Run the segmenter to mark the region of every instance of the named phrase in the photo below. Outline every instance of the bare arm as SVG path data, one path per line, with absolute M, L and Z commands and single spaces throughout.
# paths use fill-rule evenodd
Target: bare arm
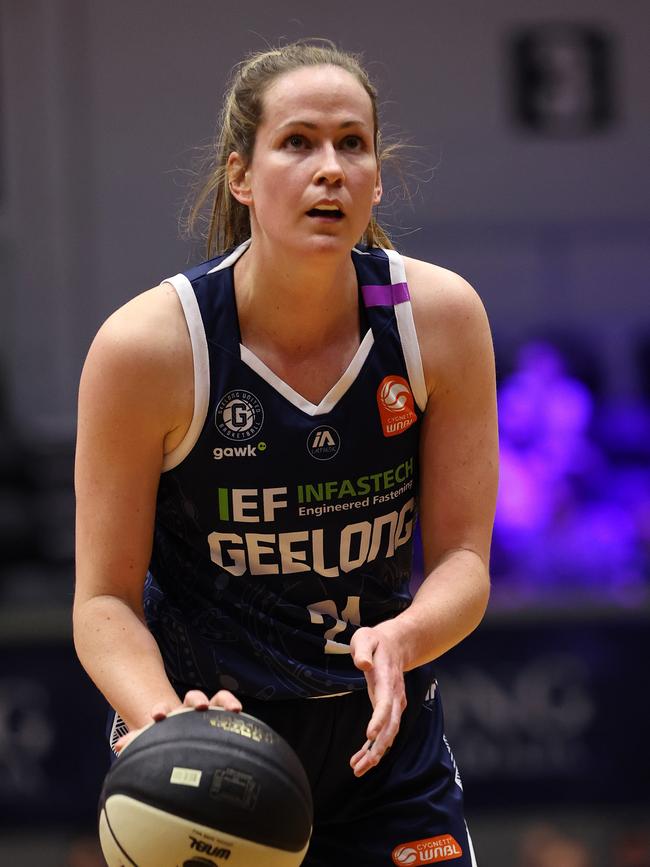
M 421 346 L 430 395 L 421 433 L 420 478 L 420 522 L 424 550 L 425 578 L 410 608 L 391 623 L 405 639 L 405 671 L 441 655 L 469 634 L 482 620 L 489 596 L 489 554 L 495 507 L 498 473 L 498 449 L 494 361 L 489 327 L 481 301 L 468 284 L 457 276 L 444 271 L 447 284 L 440 289 L 440 303 L 420 311 L 423 328 Z
M 141 295 L 115 313 L 101 328 L 89 352 L 80 383 L 75 483 L 77 500 L 76 551 L 77 572 L 73 618 L 75 647 L 81 662 L 102 693 L 133 730 L 151 722 L 153 708 L 170 710 L 181 703 L 166 675 L 158 646 L 145 625 L 142 604 L 143 586 L 151 554 L 156 496 L 164 453 L 181 441 L 192 415 L 193 385 L 191 348 L 177 297 L 170 286 L 164 285 Z
M 353 644 L 353 656 L 378 696 L 368 731 L 368 740 L 376 742 L 370 752 L 367 745 L 352 758 L 355 773 L 363 772 L 376 763 L 395 737 L 404 705 L 403 672 L 437 658 L 468 635 L 482 619 L 489 595 L 489 553 L 496 497 L 498 455 L 494 361 L 490 333 L 483 306 L 471 287 L 455 274 L 418 262 L 410 263 L 409 278 L 429 397 L 420 439 L 420 516 L 425 562 L 425 578 L 410 607 L 397 617 L 368 630 L 359 630 Z

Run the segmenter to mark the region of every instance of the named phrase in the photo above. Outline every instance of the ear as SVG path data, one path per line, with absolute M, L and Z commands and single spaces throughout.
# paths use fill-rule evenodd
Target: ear
M 373 198 L 373 205 L 378 205 L 381 200 L 383 192 L 383 188 L 380 170 L 378 168 L 377 173 L 375 188 Z
M 227 163 L 227 173 L 229 189 L 234 198 L 242 204 L 249 206 L 252 202 L 252 194 L 250 184 L 250 176 L 248 168 L 244 160 L 238 152 L 232 152 L 229 156 Z

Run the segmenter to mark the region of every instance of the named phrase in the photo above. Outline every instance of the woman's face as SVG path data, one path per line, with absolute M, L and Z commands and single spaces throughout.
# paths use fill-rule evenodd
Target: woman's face
M 381 198 L 381 184 L 374 146 L 374 121 L 371 100 L 363 87 L 350 73 L 336 66 L 323 65 L 302 68 L 283 75 L 276 79 L 264 95 L 262 119 L 257 131 L 253 156 L 247 167 L 241 165 L 239 190 L 233 185 L 234 194 L 250 208 L 252 236 L 264 236 L 273 243 L 305 253 L 349 251 L 359 240 L 368 225 L 373 205 Z

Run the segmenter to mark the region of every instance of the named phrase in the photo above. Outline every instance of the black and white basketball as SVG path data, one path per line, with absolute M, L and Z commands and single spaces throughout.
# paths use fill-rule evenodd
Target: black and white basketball
M 263 722 L 247 714 L 212 708 L 205 711 L 184 709 L 147 728 L 124 749 L 104 779 L 99 808 L 99 830 L 101 846 L 109 867 L 246 867 L 296 867 L 302 862 L 310 839 L 313 817 L 311 790 L 303 766 L 288 743 Z

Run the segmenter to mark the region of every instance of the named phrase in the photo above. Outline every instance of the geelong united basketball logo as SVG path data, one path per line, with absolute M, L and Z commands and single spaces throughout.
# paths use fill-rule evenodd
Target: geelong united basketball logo
M 262 428 L 264 417 L 262 405 L 255 395 L 244 389 L 236 389 L 225 394 L 221 399 L 215 411 L 215 424 L 219 433 L 227 439 L 237 441 L 246 441 L 256 436 Z
M 417 419 L 414 407 L 413 396 L 408 383 L 404 378 L 396 375 L 389 375 L 382 380 L 377 391 L 377 400 L 384 436 L 388 437 L 398 435 L 410 427 Z

